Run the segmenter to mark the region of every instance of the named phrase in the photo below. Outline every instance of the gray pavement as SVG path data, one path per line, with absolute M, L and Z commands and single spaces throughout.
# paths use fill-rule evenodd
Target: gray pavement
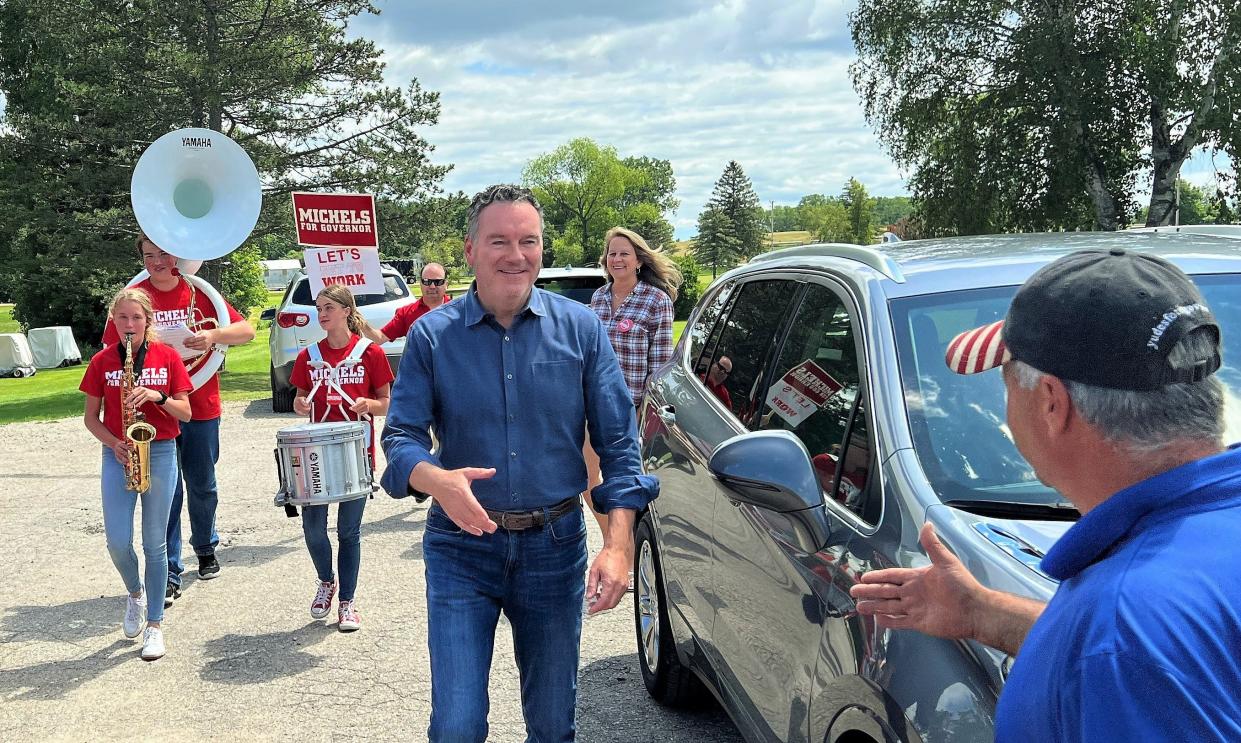
M 189 571 L 183 596 L 165 615 L 168 655 L 150 664 L 138 659 L 139 642 L 125 639 L 120 630 L 125 591 L 104 547 L 98 479 L 101 449 L 78 419 L 0 426 L 0 568 L 8 588 L 0 599 L 0 740 L 329 740 L 424 740 L 431 689 L 425 637 L 425 600 L 421 545 L 425 507 L 379 494 L 366 507 L 358 598 L 364 629 L 349 635 L 336 632 L 334 612 L 326 623 L 310 619 L 307 608 L 314 591 L 314 572 L 297 521 L 270 504 L 277 483 L 272 453 L 276 430 L 300 419 L 270 414 L 270 400 L 248 403 L 225 403 L 219 481 L 220 577 L 209 582 L 196 581 L 192 551 L 186 546 Z M 689 712 L 671 711 L 652 702 L 644 691 L 635 653 L 631 598 L 613 611 L 584 622 L 578 717 L 582 741 L 740 741 L 734 726 L 718 707 Z M 501 625 L 491 680 L 491 741 L 519 741 L 525 739 L 510 637 Z M 599 546 L 597 530 L 591 526 L 592 551 Z

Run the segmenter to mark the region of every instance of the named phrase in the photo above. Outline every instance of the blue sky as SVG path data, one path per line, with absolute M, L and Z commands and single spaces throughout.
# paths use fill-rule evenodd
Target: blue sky
M 737 159 L 751 179 L 762 202 L 794 203 L 806 193 L 839 193 L 849 176 L 863 181 L 873 195 L 907 194 L 904 178 L 868 127 L 846 71 L 853 54 L 846 18 L 854 3 L 806 0 L 706 3 L 681 0 L 633 0 L 607 3 L 534 1 L 514 3 L 379 0 L 380 16 L 356 19 L 351 31 L 373 40 L 384 50 L 389 83 L 402 86 L 412 77 L 441 94 L 441 122 L 425 132 L 438 161 L 455 165 L 444 186 L 471 194 L 493 182 L 518 181 L 526 163 L 579 135 L 616 148 L 621 156 L 646 155 L 672 161 L 682 205 L 672 220 L 681 239 L 695 234 L 697 216 L 729 159 Z

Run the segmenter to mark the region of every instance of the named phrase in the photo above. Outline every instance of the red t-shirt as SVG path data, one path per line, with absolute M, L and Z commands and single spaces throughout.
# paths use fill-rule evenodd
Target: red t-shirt
M 732 409 L 730 396 L 729 392 L 723 383 L 719 385 L 713 385 L 709 380 L 707 374 L 700 374 L 699 377 L 704 384 L 727 408 Z
M 413 303 L 404 305 L 397 309 L 392 320 L 382 328 L 381 332 L 390 340 L 405 337 L 416 320 L 433 309 L 429 307 L 420 298 Z M 444 300 L 445 304 L 452 298 L 446 295 Z
M 118 344 L 112 344 L 95 354 L 90 361 L 79 388 L 85 394 L 103 399 L 104 422 L 109 431 L 118 438 L 123 436 L 120 393 L 123 364 Z M 137 385 L 165 393 L 170 397 L 191 390 L 192 384 L 178 353 L 169 346 L 157 342 L 149 344 Z M 156 428 L 156 440 L 175 439 L 180 433 L 180 422 L 154 401 L 140 405 L 139 411 L 145 414 L 145 420 Z
M 154 324 L 157 335 L 162 327 L 171 327 L 186 322 L 192 291 L 187 281 L 179 281 L 174 289 L 164 292 L 155 288 L 147 278 L 135 286 L 151 295 L 154 312 Z M 189 395 L 193 420 L 209 420 L 221 416 L 218 374 L 214 374 Z M 195 302 L 196 315 L 201 312 L 207 318 L 214 317 L 214 307 L 210 300 L 200 292 Z M 113 322 L 109 319 L 103 335 L 104 345 L 119 342 L 120 339 Z M 229 316 L 227 322 L 220 321 L 219 327 L 245 319 L 226 301 Z
M 394 377 L 380 344 L 371 343 L 362 354 L 361 363 L 338 371 L 338 382 L 342 390 L 355 401 L 360 397 L 375 399 L 378 390 L 393 381 Z M 349 403 L 324 381 L 309 401 L 313 404 L 314 422 L 324 422 L 360 420 L 360 415 L 349 410 Z M 299 390 L 309 392 L 316 381 L 325 378 L 328 369 L 311 369 L 309 349 L 304 347 L 296 358 L 290 381 Z M 355 334 L 344 348 L 332 349 L 325 338 L 317 344 L 323 360 L 335 368 L 351 353 L 360 338 Z M 373 419 L 371 425 L 370 445 L 372 460 L 374 456 Z

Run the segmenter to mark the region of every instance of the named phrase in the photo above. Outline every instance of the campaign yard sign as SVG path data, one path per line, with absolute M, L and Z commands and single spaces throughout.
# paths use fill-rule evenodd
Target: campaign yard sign
M 378 248 L 377 221 L 373 194 L 337 194 L 294 192 L 292 196 L 295 225 L 299 244 L 310 247 L 337 247 Z
M 806 360 L 791 369 L 770 387 L 766 399 L 767 405 L 778 415 L 792 426 L 795 427 L 824 406 L 829 398 L 844 387 L 813 360 Z
M 354 294 L 381 294 L 385 293 L 378 252 L 375 248 L 310 248 L 305 251 L 305 265 L 312 296 L 316 296 L 326 285 L 344 284 Z

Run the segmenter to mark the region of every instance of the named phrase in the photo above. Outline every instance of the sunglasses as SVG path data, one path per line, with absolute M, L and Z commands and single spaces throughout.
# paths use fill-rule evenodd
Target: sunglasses
M 423 278 L 419 280 L 422 285 L 437 286 L 441 286 L 446 283 L 446 279 L 429 279 Z

